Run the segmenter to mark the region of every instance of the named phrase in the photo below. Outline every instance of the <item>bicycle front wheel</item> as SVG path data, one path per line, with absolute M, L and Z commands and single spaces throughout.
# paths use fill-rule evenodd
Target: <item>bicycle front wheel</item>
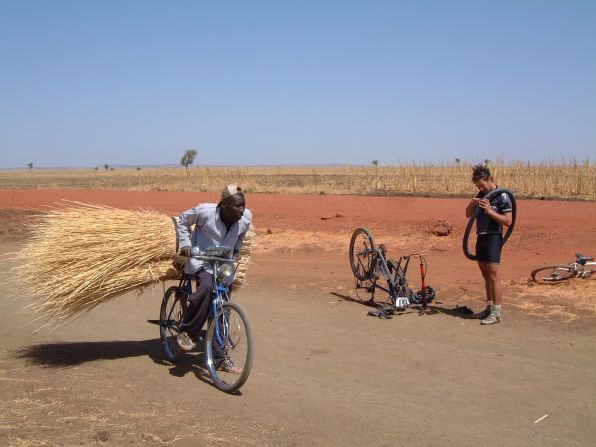
M 179 332 L 179 325 L 183 317 L 183 308 L 180 299 L 175 295 L 179 287 L 171 286 L 165 293 L 162 301 L 160 313 L 160 337 L 163 351 L 167 361 L 176 362 L 185 354 L 178 344 L 177 339 Z
M 367 228 L 362 227 L 355 230 L 351 238 L 349 251 L 350 265 L 354 275 L 357 279 L 363 281 L 372 278 L 376 261 L 376 254 L 377 248 L 371 233 Z
M 245 382 L 250 374 L 253 358 L 253 340 L 252 331 L 246 313 L 239 304 L 232 302 L 225 302 L 217 307 L 217 315 L 210 320 L 207 330 L 205 348 L 207 368 L 215 386 L 220 390 L 231 393 L 239 389 Z
M 549 284 L 558 283 L 569 279 L 575 276 L 575 269 L 574 269 L 568 265 L 548 265 L 550 266 L 545 266 L 532 271 L 531 275 L 533 280 L 534 281 L 541 284 Z

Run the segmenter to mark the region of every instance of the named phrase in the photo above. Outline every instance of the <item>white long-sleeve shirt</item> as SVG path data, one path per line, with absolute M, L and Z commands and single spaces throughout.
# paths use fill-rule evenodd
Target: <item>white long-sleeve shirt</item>
M 210 247 L 217 246 L 229 248 L 232 254 L 241 250 L 245 235 L 249 228 L 252 221 L 252 214 L 249 209 L 245 209 L 243 214 L 239 221 L 227 228 L 225 224 L 221 219 L 218 206 L 213 203 L 206 203 L 181 213 L 177 225 L 180 248 L 187 247 L 198 247 L 202 252 Z M 191 274 L 197 272 L 203 265 L 202 261 L 195 259 L 190 259 L 184 266 L 185 272 Z

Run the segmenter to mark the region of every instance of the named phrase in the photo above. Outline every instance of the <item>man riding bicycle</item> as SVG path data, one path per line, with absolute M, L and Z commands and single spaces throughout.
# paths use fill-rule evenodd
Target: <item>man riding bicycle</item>
M 229 249 L 234 258 L 238 258 L 246 234 L 252 221 L 252 213 L 245 206 L 245 199 L 242 189 L 235 185 L 228 185 L 223 189 L 219 204 L 209 203 L 204 203 L 182 213 L 179 218 L 177 225 L 181 255 L 188 257 L 192 255 L 192 248 L 197 247 L 201 252 L 212 246 L 224 247 Z M 213 272 L 204 266 L 202 261 L 190 258 L 184 265 L 184 271 L 198 279 L 199 284 L 195 292 L 188 297 L 188 306 L 186 310 L 177 340 L 181 349 L 188 351 L 193 349 L 194 343 L 207 318 L 213 290 Z M 229 283 L 233 282 L 233 277 L 228 279 Z

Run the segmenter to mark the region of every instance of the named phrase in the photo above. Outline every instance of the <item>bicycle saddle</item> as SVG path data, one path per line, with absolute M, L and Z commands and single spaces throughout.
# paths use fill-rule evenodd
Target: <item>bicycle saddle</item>
M 581 265 L 585 265 L 587 261 L 588 262 L 593 261 L 594 258 L 581 255 L 580 253 L 576 253 L 577 262 Z

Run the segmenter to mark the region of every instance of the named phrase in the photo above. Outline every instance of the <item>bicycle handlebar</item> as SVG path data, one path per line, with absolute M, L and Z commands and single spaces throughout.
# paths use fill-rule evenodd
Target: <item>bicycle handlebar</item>
M 233 258 L 226 258 L 213 256 L 201 255 L 194 255 L 190 257 L 189 258 L 201 260 L 206 261 L 210 261 L 229 262 L 236 262 L 237 260 Z

